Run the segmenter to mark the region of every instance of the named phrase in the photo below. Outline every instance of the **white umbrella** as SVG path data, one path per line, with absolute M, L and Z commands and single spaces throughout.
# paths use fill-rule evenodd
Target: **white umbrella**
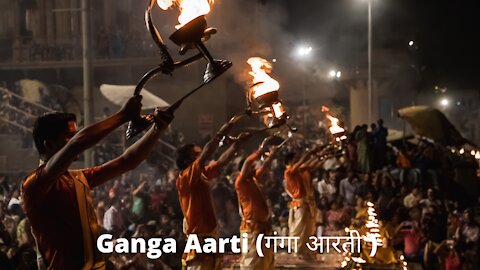
M 115 85 L 101 84 L 100 89 L 101 93 L 110 101 L 115 104 L 120 106 L 124 104 L 127 100 L 131 98 L 134 92 L 136 85 Z M 141 94 L 143 98 L 142 99 L 143 109 L 152 109 L 158 107 L 168 107 L 169 103 L 145 89 L 142 89 Z

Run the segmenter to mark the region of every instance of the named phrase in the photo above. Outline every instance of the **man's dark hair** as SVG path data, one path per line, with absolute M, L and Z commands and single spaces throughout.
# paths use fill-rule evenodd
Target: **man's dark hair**
M 293 162 L 296 156 L 296 154 L 294 152 L 290 152 L 286 154 L 284 160 L 284 164 L 287 165 Z
M 181 171 L 185 169 L 190 165 L 190 161 L 189 158 L 195 146 L 194 144 L 187 144 L 177 149 L 177 155 L 176 164 L 179 170 Z
M 112 197 L 114 198 L 111 198 L 110 203 L 111 206 L 113 206 L 117 203 L 120 202 L 120 199 L 116 197 Z
M 55 112 L 51 112 L 37 118 L 34 124 L 33 131 L 33 138 L 37 149 L 40 155 L 45 154 L 46 150 L 45 145 L 45 141 L 50 140 L 56 139 L 60 134 L 68 129 L 68 122 L 72 121 L 76 121 L 76 115 L 69 113 Z

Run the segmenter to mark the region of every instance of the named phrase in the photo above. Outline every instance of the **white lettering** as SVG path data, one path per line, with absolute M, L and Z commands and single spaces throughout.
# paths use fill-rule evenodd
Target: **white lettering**
M 100 252 L 105 253 L 112 253 L 113 251 L 113 244 L 111 241 L 113 236 L 110 234 L 103 234 L 99 236 L 97 240 L 97 248 Z M 108 240 L 108 242 L 104 242 L 107 240 Z
M 117 238 L 117 244 L 115 246 L 115 252 L 118 253 L 129 253 L 129 241 L 127 239 L 123 238 L 119 238 L 118 240 Z
M 196 253 L 202 253 L 202 249 L 198 238 L 196 234 L 190 234 L 188 237 L 186 245 L 184 251 L 184 253 L 188 253 L 192 250 L 195 250 Z
M 239 245 L 240 244 L 240 240 L 235 234 L 231 239 L 230 244 L 231 242 L 231 248 L 232 252 L 237 254 L 241 252 Z
M 172 254 L 176 253 L 176 243 L 175 239 L 171 238 L 166 238 L 165 240 L 164 238 L 163 252 L 168 254 Z
M 161 249 L 159 248 L 161 244 L 162 239 L 160 238 L 152 238 L 148 240 L 148 247 L 147 258 L 152 259 L 157 259 L 161 257 L 162 253 Z
M 146 247 L 145 239 L 141 238 L 132 238 L 131 241 L 131 248 L 130 252 L 133 253 L 145 253 Z
M 207 238 L 206 237 L 205 242 L 203 249 L 203 252 L 206 253 L 216 253 L 216 240 L 213 238 Z

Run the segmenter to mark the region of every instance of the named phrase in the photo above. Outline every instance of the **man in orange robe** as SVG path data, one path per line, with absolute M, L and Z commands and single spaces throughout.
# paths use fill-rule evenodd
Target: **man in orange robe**
M 240 173 L 236 180 L 235 184 L 242 220 L 240 228 L 240 234 L 247 233 L 248 237 L 248 252 L 242 252 L 242 256 L 240 260 L 240 268 L 243 270 L 265 270 L 274 269 L 274 255 L 272 249 L 263 248 L 262 250 L 264 257 L 259 257 L 256 247 L 256 241 L 259 234 L 271 235 L 270 213 L 264 193 L 262 192 L 263 180 L 271 165 L 273 159 L 280 148 L 274 147 L 269 156 L 260 168 L 256 170 L 254 162 L 259 158 L 264 150 L 262 146 L 257 151 L 248 156 L 243 165 Z
M 141 96 L 130 99 L 120 111 L 104 120 L 83 129 L 77 132 L 75 118 L 73 114 L 55 112 L 47 114 L 38 118 L 33 129 L 33 135 L 36 147 L 41 157 L 41 165 L 25 179 L 22 185 L 22 192 L 23 204 L 27 217 L 31 224 L 33 234 L 44 264 L 47 269 L 70 269 L 74 270 L 87 269 L 105 269 L 103 258 L 96 248 L 96 242 L 100 229 L 97 222 L 89 189 L 95 187 L 136 167 L 145 159 L 164 130 L 173 118 L 171 114 L 157 110 L 155 114 L 156 122 L 152 128 L 140 139 L 130 147 L 119 157 L 100 166 L 81 170 L 69 170 L 71 163 L 85 150 L 95 145 L 107 135 L 121 125 L 140 116 L 141 104 Z
M 310 171 L 320 166 L 321 162 L 316 154 L 318 148 L 316 148 L 301 156 L 298 160 L 294 160 L 294 154 L 290 153 L 286 158 L 287 165 L 284 174 L 286 191 L 292 199 L 289 206 L 290 210 L 288 223 L 289 227 L 289 236 L 294 237 L 299 237 L 297 244 L 297 251 L 300 257 L 307 259 L 314 259 L 314 254 L 305 246 L 309 241 L 309 236 L 315 236 L 316 229 L 315 225 L 316 215 L 316 205 L 313 194 L 312 182 Z
M 222 138 L 232 128 L 235 121 L 232 120 L 224 125 L 213 139 L 208 142 L 203 149 L 192 144 L 186 145 L 178 149 L 177 154 L 177 166 L 181 172 L 176 182 L 176 186 L 181 207 L 184 217 L 184 233 L 188 236 L 196 233 L 202 245 L 205 238 L 213 238 L 218 239 L 217 221 L 211 195 L 211 181 L 219 176 L 223 167 L 227 165 L 234 156 L 239 146 L 250 136 L 247 134 L 241 134 L 237 141 L 231 144 L 218 160 L 207 165 L 207 163 L 218 147 Z M 221 257 L 217 254 L 195 254 L 194 249 L 183 255 L 182 262 L 183 269 L 194 270 L 211 270 L 220 269 L 221 265 Z

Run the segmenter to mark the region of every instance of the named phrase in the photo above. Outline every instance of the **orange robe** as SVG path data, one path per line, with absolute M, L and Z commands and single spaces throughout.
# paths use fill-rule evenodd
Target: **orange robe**
M 90 193 L 90 187 L 95 187 L 99 182 L 97 171 L 102 167 L 82 170 L 69 170 L 57 179 L 41 179 L 44 168 L 43 164 L 27 177 L 22 185 L 22 199 L 26 215 L 31 224 L 36 243 L 45 263 L 47 269 L 104 269 L 103 256 L 96 250 L 96 240 L 100 231 L 95 214 Z
M 190 234 L 197 234 L 200 240 L 206 237 L 211 237 L 218 238 L 217 226 L 217 222 L 212 199 L 209 181 L 221 175 L 215 163 L 202 167 L 197 159 L 186 169 L 181 172 L 177 180 L 176 185 L 181 208 L 184 216 L 184 232 L 187 236 Z M 219 257 L 214 254 L 202 254 L 196 255 L 192 250 L 189 254 L 184 254 L 182 261 L 183 266 L 189 269 L 217 269 L 219 266 Z
M 289 228 L 289 235 L 291 236 L 300 238 L 297 244 L 297 253 L 309 259 L 313 257 L 314 254 L 308 249 L 306 245 L 309 241 L 309 237 L 315 235 L 316 227 L 315 228 L 316 209 L 311 182 L 311 178 L 309 172 L 300 168 L 294 168 L 288 165 L 284 173 L 286 189 L 287 192 L 292 199 L 290 206 L 289 218 L 288 222 Z
M 242 176 L 238 176 L 235 183 L 235 187 L 237 194 L 242 220 L 240 228 L 240 233 L 248 233 L 248 252 L 242 252 L 242 256 L 240 260 L 240 269 L 257 270 L 266 270 L 274 268 L 274 255 L 272 249 L 263 248 L 264 258 L 259 258 L 256 248 L 256 240 L 259 233 L 271 234 L 271 230 L 269 220 L 270 214 L 266 199 L 264 195 L 260 189 L 256 179 L 258 179 L 258 172 L 257 177 L 253 178 L 240 180 Z

